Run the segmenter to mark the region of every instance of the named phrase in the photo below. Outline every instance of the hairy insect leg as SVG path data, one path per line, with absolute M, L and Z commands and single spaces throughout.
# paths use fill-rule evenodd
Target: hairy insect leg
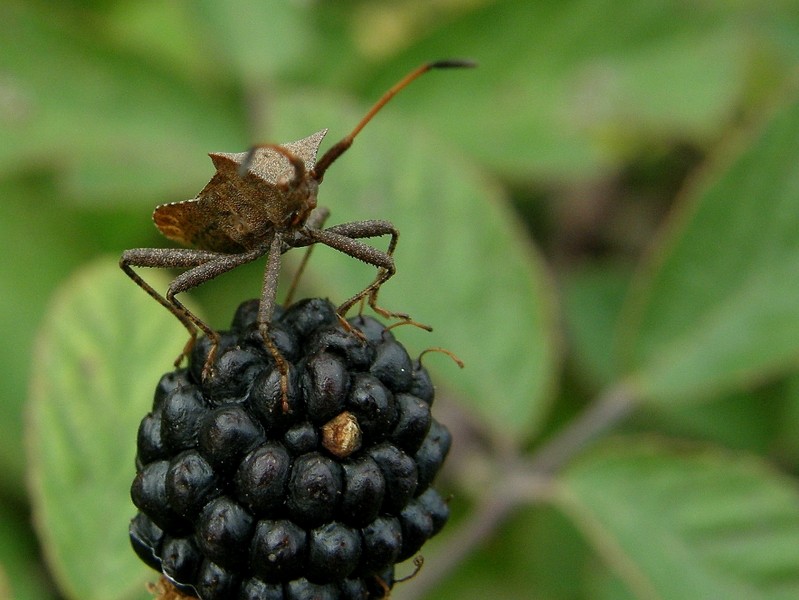
M 215 252 L 192 249 L 141 248 L 137 249 L 126 250 L 122 255 L 119 263 L 122 270 L 140 287 L 154 299 L 168 310 L 186 327 L 190 337 L 181 353 L 175 361 L 175 366 L 179 365 L 183 358 L 191 351 L 197 336 L 198 327 L 204 331 L 208 328 L 202 321 L 181 304 L 176 305 L 157 291 L 132 269 L 132 267 L 157 268 L 192 268 L 225 255 Z
M 256 259 L 264 253 L 265 249 L 257 249 L 243 254 L 229 254 L 193 249 L 156 249 L 144 248 L 125 251 L 120 260 L 120 268 L 152 297 L 176 316 L 189 332 L 190 338 L 175 363 L 176 367 L 191 350 L 196 339 L 198 329 L 203 331 L 212 341 L 212 347 L 203 370 L 203 376 L 209 375 L 218 344 L 218 334 L 203 321 L 176 299 L 175 295 L 204 283 L 231 269 Z M 190 268 L 171 282 L 164 297 L 133 271 L 131 267 L 176 268 Z
M 281 235 L 275 234 L 272 239 L 269 247 L 261 298 L 258 314 L 259 329 L 265 345 L 275 361 L 275 365 L 280 374 L 280 383 L 282 399 L 282 409 L 284 414 L 289 411 L 288 392 L 288 364 L 275 344 L 269 332 L 270 325 L 274 312 L 283 240 Z
M 252 250 L 238 254 L 214 253 L 213 257 L 181 274 L 172 281 L 166 293 L 166 299 L 189 319 L 197 328 L 201 329 L 211 341 L 211 346 L 202 371 L 203 378 L 209 377 L 212 371 L 212 367 L 218 349 L 219 339 L 219 334 L 186 308 L 175 296 L 179 293 L 189 290 L 215 278 L 224 273 L 257 259 L 267 251 L 267 246 L 260 246 Z
M 300 280 L 309 261 L 314 245 L 308 245 L 301 261 L 293 276 L 287 293 L 284 302 L 284 306 L 291 306 Z M 311 214 L 304 227 L 306 227 L 318 230 L 322 228 L 325 222 L 330 215 L 329 210 L 323 207 L 317 207 Z M 287 251 L 289 247 L 286 247 L 283 252 Z
M 405 313 L 390 311 L 376 304 L 380 287 L 396 273 L 393 255 L 400 234 L 391 222 L 378 220 L 369 220 L 341 224 L 317 231 L 311 230 L 303 232 L 316 242 L 321 243 L 378 268 L 377 276 L 369 285 L 339 306 L 338 313 L 343 316 L 356 304 L 364 299 L 373 310 L 385 318 L 397 318 L 427 330 L 432 329 L 428 326 L 414 321 Z M 376 237 L 389 234 L 391 238 L 386 252 L 379 250 L 363 242 L 358 239 Z

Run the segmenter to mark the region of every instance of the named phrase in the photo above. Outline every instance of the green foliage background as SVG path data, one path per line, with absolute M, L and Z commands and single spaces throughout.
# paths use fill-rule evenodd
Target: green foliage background
M 328 173 L 319 196 L 335 223 L 368 218 L 391 219 L 403 233 L 396 256 L 399 274 L 381 292 L 383 302 L 435 327 L 433 334 L 401 328 L 397 334 L 413 350 L 443 345 L 468 365 L 462 372 L 442 356 L 426 359 L 439 386 L 436 414 L 455 434 L 455 447 L 437 486 L 452 497 L 453 521 L 425 550 L 426 566 L 416 578 L 394 590 L 396 599 L 799 598 L 799 4 L 794 1 L 523 0 L 259 1 L 5 0 L 0 6 L 0 365 L 0 599 L 145 599 L 145 582 L 154 578 L 128 548 L 127 523 L 135 511 L 128 497 L 138 420 L 147 412 L 155 383 L 185 342 L 180 325 L 122 275 L 115 263 L 124 248 L 166 246 L 149 219 L 154 205 L 193 197 L 213 173 L 206 152 L 243 150 L 256 141 L 288 142 L 329 127 L 328 144 L 346 134 L 380 93 L 410 69 L 428 60 L 463 56 L 480 62 L 477 70 L 430 73 L 392 101 Z M 261 264 L 240 269 L 190 294 L 193 303 L 216 327 L 225 328 L 237 303 L 259 294 Z M 342 300 L 370 280 L 370 269 L 320 248 L 303 283 L 305 293 Z M 166 274 L 145 273 L 165 288 Z

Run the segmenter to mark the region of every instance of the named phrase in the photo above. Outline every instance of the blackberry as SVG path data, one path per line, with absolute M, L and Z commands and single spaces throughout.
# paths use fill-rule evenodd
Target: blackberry
M 161 572 L 181 593 L 206 600 L 381 599 L 394 584 L 394 564 L 415 555 L 427 539 L 439 532 L 449 517 L 448 505 L 430 485 L 450 448 L 451 435 L 430 413 L 435 391 L 427 372 L 378 320 L 359 315 L 348 322 L 360 335 L 342 325 L 329 301 L 313 298 L 276 311 L 270 334 L 289 364 L 286 412 L 278 372 L 257 327 L 258 301 L 247 301 L 238 308 L 230 330 L 222 333 L 213 377 L 203 382 L 201 373 L 210 346 L 205 338 L 197 341 L 188 367 L 164 375 L 156 386 L 152 410 L 142 421 L 137 434 L 136 476 L 130 489 L 133 501 L 139 511 L 130 524 L 130 540 L 135 551 L 147 565 Z

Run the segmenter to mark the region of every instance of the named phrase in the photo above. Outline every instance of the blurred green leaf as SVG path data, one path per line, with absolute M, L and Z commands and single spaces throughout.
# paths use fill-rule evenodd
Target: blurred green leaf
M 228 69 L 222 69 L 223 63 L 222 57 L 213 56 L 204 42 L 209 36 L 205 29 L 212 30 L 212 24 L 205 23 L 196 9 L 196 3 L 191 0 L 176 0 L 166 3 L 155 0 L 140 0 L 135 2 L 117 2 L 103 11 L 96 14 L 98 21 L 96 28 L 104 44 L 111 50 L 126 52 L 147 58 L 147 62 L 179 73 L 200 85 L 204 82 L 208 85 L 236 76 Z
M 612 353 L 608 352 L 608 346 L 614 336 L 620 313 L 630 280 L 630 268 L 618 265 L 600 264 L 585 267 L 566 273 L 562 285 L 561 301 L 571 350 L 570 355 L 577 361 L 582 372 L 588 375 L 598 388 L 611 384 L 617 375 Z
M 69 599 L 96 600 L 141 598 L 147 570 L 131 550 L 127 537 L 127 524 L 136 512 L 128 496 L 134 472 L 135 437 L 139 422 L 149 409 L 153 391 L 160 375 L 169 368 L 181 345 L 170 342 L 185 339 L 185 332 L 179 322 L 126 279 L 112 259 L 92 263 L 67 281 L 53 300 L 37 342 L 27 436 L 33 506 L 38 534 L 62 593 Z M 163 277 L 150 273 L 148 279 L 164 285 Z
M 728 393 L 706 402 L 670 404 L 666 406 L 650 407 L 636 416 L 635 423 L 638 428 L 650 431 L 654 429 L 663 434 L 676 439 L 689 439 L 715 443 L 720 446 L 740 451 L 746 451 L 763 455 L 773 455 L 776 440 L 787 425 L 785 410 L 787 386 L 776 384 L 756 390 Z
M 777 474 L 756 458 L 708 449 L 674 446 L 651 441 L 626 439 L 576 463 L 563 475 L 555 503 L 574 519 L 609 566 L 624 580 L 636 598 L 720 599 L 795 599 L 799 593 L 799 494 L 794 481 Z
M 500 600 L 536 599 L 563 600 L 581 597 L 583 586 L 582 580 L 586 557 L 590 555 L 590 549 L 574 526 L 561 514 L 547 507 L 527 507 L 516 512 L 457 569 L 425 598 L 432 600 L 482 600 L 488 598 Z M 429 553 L 425 545 L 425 564 L 435 570 L 436 552 Z M 413 591 L 414 579 L 407 582 L 407 588 Z M 397 589 L 397 596 L 403 591 L 404 586 Z M 448 547 L 444 546 L 440 551 L 446 553 Z
M 43 575 L 43 568 L 39 562 L 38 549 L 26 514 L 18 508 L 3 502 L 0 506 L 0 598 L 11 600 L 49 600 L 54 597 L 54 591 L 47 588 Z
M 591 565 L 595 568 L 590 569 L 586 576 L 586 588 L 588 592 L 586 596 L 586 600 L 638 600 L 639 597 L 627 588 L 622 580 L 607 569 L 603 569 L 596 565 Z
M 625 328 L 620 338 L 620 350 L 642 396 L 660 401 L 694 401 L 733 386 L 759 380 L 795 364 L 799 351 L 799 174 L 799 102 L 792 102 L 770 122 L 764 132 L 731 162 L 716 164 L 699 187 L 691 189 L 638 281 L 622 319 Z
M 155 66 L 141 58 L 109 49 L 84 21 L 76 24 L 72 15 L 52 6 L 40 8 L 13 0 L 0 6 L 0 83 L 4 99 L 0 121 L 4 126 L 4 142 L 0 147 L 0 175 L 19 169 L 54 167 L 62 174 L 63 190 L 75 199 L 106 202 L 109 194 L 131 198 L 154 196 L 181 199 L 186 192 L 186 180 L 201 179 L 205 171 L 194 157 L 215 148 L 225 148 L 248 139 L 236 110 L 237 104 L 219 89 L 196 86 L 177 72 Z
M 330 224 L 362 219 L 390 219 L 402 233 L 395 255 L 398 272 L 381 290 L 380 303 L 390 309 L 406 312 L 435 329 L 433 335 L 405 326 L 396 335 L 419 350 L 440 345 L 456 353 L 468 366 L 461 372 L 447 358 L 426 357 L 426 364 L 436 370 L 438 383 L 457 391 L 485 422 L 518 439 L 536 429 L 546 414 L 556 367 L 555 323 L 551 284 L 543 269 L 542 259 L 521 232 L 499 189 L 481 175 L 478 167 L 460 156 L 444 141 L 426 133 L 424 128 L 392 115 L 389 107 L 359 136 L 354 147 L 327 171 L 318 202 L 331 209 Z M 275 138 L 284 141 L 306 136 L 325 123 L 335 127 L 326 146 L 350 129 L 367 109 L 341 110 L 348 103 L 328 95 L 307 95 L 284 92 L 274 107 L 280 126 Z M 339 303 L 367 285 L 374 278 L 374 269 L 341 254 L 321 248 L 315 250 L 309 274 L 313 289 Z M 302 115 L 314 115 L 311 125 Z M 385 248 L 384 240 L 374 243 Z
M 654 139 L 704 141 L 729 118 L 745 82 L 749 43 L 735 12 L 717 6 L 647 1 L 583 0 L 536 2 L 516 0 L 490 3 L 430 33 L 428 37 L 400 53 L 393 62 L 378 64 L 379 73 L 351 85 L 369 86 L 370 94 L 385 88 L 396 75 L 418 63 L 450 56 L 475 58 L 480 70 L 464 78 L 426 81 L 423 95 L 403 98 L 398 102 L 484 163 L 513 179 L 585 177 L 615 165 Z M 448 106 L 446 111 L 430 110 L 435 106 Z
M 772 441 L 774 446 L 774 453 L 778 458 L 781 464 L 788 465 L 795 470 L 799 463 L 799 374 L 795 373 L 786 379 L 785 386 L 785 401 L 782 406 L 783 410 L 776 415 L 780 428 L 778 433 Z
M 219 62 L 225 65 L 227 69 L 236 73 L 248 84 L 259 84 L 285 71 L 289 71 L 308 54 L 312 31 L 307 25 L 308 14 L 314 7 L 304 3 L 255 0 L 239 0 L 221 3 L 207 0 L 202 0 L 191 5 L 206 25 L 208 46 L 223 57 Z
M 0 239 L 2 243 L 0 254 L 0 326 L 4 342 L 0 347 L 0 362 L 3 366 L 3 389 L 0 412 L 0 485 L 6 494 L 20 498 L 24 495 L 23 482 L 24 459 L 19 450 L 22 446 L 22 408 L 28 393 L 29 380 L 32 374 L 30 363 L 33 352 L 33 332 L 40 323 L 50 291 L 78 263 L 89 255 L 88 244 L 74 220 L 74 213 L 61 209 L 54 197 L 54 186 L 44 178 L 21 178 L 15 179 L 0 179 L 0 195 L 3 205 L 3 215 L 0 219 Z
M 0 597 L 8 598 L 12 597 L 10 589 L 7 582 L 7 578 L 4 571 L 2 563 L 0 561 Z

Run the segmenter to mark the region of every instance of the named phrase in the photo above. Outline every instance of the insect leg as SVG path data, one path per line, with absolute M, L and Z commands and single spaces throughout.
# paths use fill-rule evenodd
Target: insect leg
M 304 226 L 314 229 L 321 229 L 329 217 L 331 212 L 325 207 L 316 207 L 311 213 Z
M 293 277 L 284 301 L 285 306 L 291 305 L 300 279 L 307 265 L 314 246 L 313 244 L 309 244 L 297 269 Z M 311 214 L 309 218 L 306 222 L 305 227 L 318 230 L 322 228 L 330 213 L 328 209 L 323 207 L 317 207 Z M 285 248 L 283 253 L 291 247 L 284 244 Z
M 282 398 L 282 409 L 284 414 L 289 411 L 288 392 L 288 364 L 269 334 L 269 327 L 274 311 L 283 242 L 283 238 L 279 233 L 275 233 L 270 243 L 265 271 L 261 300 L 259 307 L 258 318 L 259 327 L 264 343 L 275 361 L 275 365 L 280 374 L 280 382 Z
M 120 267 L 134 282 L 174 315 L 186 328 L 189 333 L 190 338 L 181 354 L 175 362 L 176 367 L 185 355 L 191 350 L 197 335 L 198 322 L 202 324 L 201 329 L 205 330 L 207 326 L 181 305 L 176 305 L 158 292 L 131 268 L 134 267 L 167 268 L 188 268 L 197 266 L 219 257 L 221 253 L 201 250 L 189 249 L 141 248 L 124 251 L 120 259 Z
M 370 307 L 377 313 L 386 318 L 398 318 L 415 324 L 425 329 L 430 327 L 413 322 L 408 314 L 390 311 L 377 305 L 377 296 L 380 288 L 396 271 L 393 255 L 398 239 L 399 233 L 390 221 L 368 220 L 342 224 L 321 230 L 303 230 L 304 234 L 315 242 L 319 242 L 378 268 L 377 276 L 373 282 L 339 306 L 338 313 L 343 316 L 355 304 L 366 298 Z M 387 251 L 381 251 L 357 239 L 382 236 L 390 234 L 391 238 Z
M 211 369 L 216 356 L 219 340 L 218 334 L 205 323 L 190 311 L 179 301 L 175 298 L 176 294 L 189 290 L 215 278 L 224 273 L 244 264 L 251 262 L 264 254 L 267 250 L 267 246 L 260 246 L 252 250 L 238 254 L 213 253 L 212 257 L 176 277 L 171 283 L 166 294 L 166 300 L 187 317 L 197 328 L 201 329 L 212 342 L 212 344 L 203 369 L 203 377 L 211 376 Z

